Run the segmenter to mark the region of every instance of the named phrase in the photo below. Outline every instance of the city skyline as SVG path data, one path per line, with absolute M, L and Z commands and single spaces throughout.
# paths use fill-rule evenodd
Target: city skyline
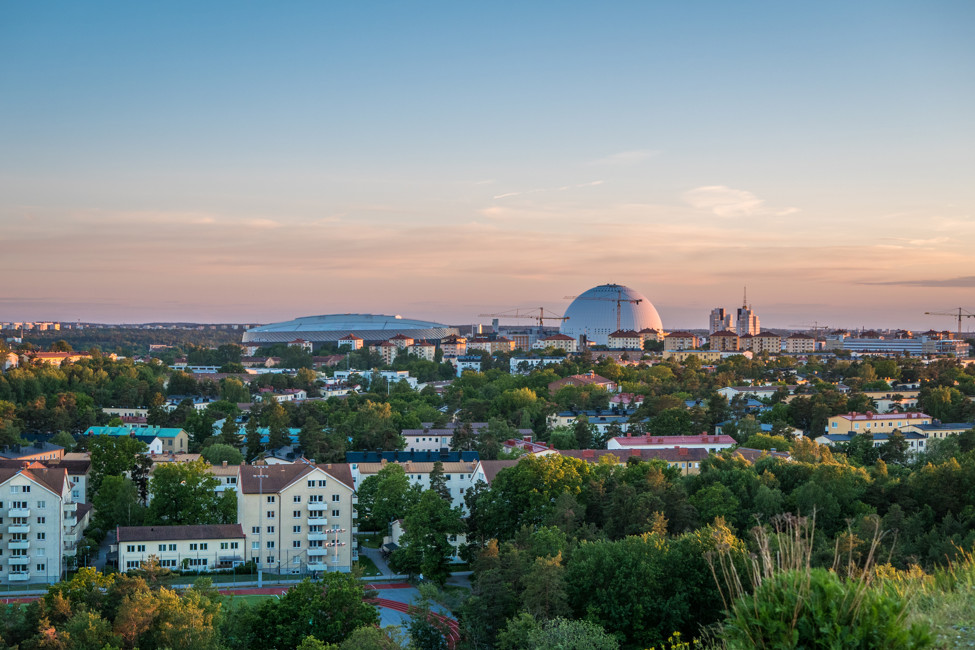
M 395 313 L 452 323 L 485 322 L 475 314 L 542 305 L 561 313 L 571 301 L 560 299 L 610 281 L 633 287 L 654 302 L 666 328 L 705 328 L 711 308 L 736 309 L 744 284 L 764 328 L 812 325 L 955 329 L 953 318 L 925 316 L 924 311 L 974 310 L 975 125 L 973 121 L 975 54 L 968 32 L 975 6 L 968 2 L 896 3 L 874 1 L 797 7 L 768 2 L 684 6 L 636 4 L 474 7 L 448 4 L 344 6 L 300 2 L 282 8 L 228 3 L 146 6 L 101 1 L 78 6 L 5 5 L 0 13 L 0 273 L 0 320 L 264 322 L 335 312 Z

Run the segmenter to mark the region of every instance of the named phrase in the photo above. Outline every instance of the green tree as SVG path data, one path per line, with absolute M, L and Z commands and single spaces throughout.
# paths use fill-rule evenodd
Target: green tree
M 95 435 L 88 440 L 88 449 L 91 455 L 91 466 L 89 482 L 90 491 L 93 495 L 99 490 L 102 481 L 106 476 L 127 474 L 135 468 L 137 455 L 146 453 L 147 445 L 133 437 L 121 436 Z
M 404 532 L 400 539 L 400 548 L 394 551 L 390 559 L 390 565 L 396 570 L 413 576 L 421 574 L 426 578 L 442 585 L 450 575 L 449 564 L 455 551 L 449 539 L 464 532 L 463 511 L 459 508 L 454 508 L 432 489 L 423 492 L 418 503 L 410 509 L 403 522 Z
M 60 446 L 64 448 L 66 452 L 70 452 L 74 449 L 76 442 L 74 437 L 68 431 L 61 430 L 52 437 L 49 442 L 52 444 Z
M 434 491 L 449 503 L 451 501 L 451 497 L 447 483 L 442 462 L 438 460 L 434 462 L 433 467 L 429 476 L 430 489 Z
M 525 580 L 526 588 L 522 597 L 523 607 L 525 611 L 539 619 L 547 620 L 570 615 L 561 553 L 554 556 L 542 557 L 537 557 Z
M 259 457 L 264 448 L 261 441 L 261 437 L 258 425 L 258 419 L 256 415 L 252 413 L 247 422 L 245 430 L 246 434 L 245 448 L 247 459 L 250 462 Z
M 359 490 L 358 512 L 364 527 L 371 530 L 384 530 L 396 519 L 404 518 L 414 505 L 419 502 L 421 491 L 419 487 L 411 484 L 402 466 L 398 464 L 389 464 L 374 475 L 363 480 Z
M 202 459 L 185 463 L 163 463 L 156 467 L 150 485 L 151 498 L 147 514 L 148 521 L 156 525 L 193 525 L 230 523 L 236 519 L 226 521 L 224 512 L 219 508 L 220 496 L 216 491 L 219 481 L 208 469 L 209 465 Z
M 673 408 L 662 411 L 650 420 L 647 429 L 648 433 L 655 436 L 664 436 L 687 435 L 692 433 L 691 428 L 692 423 L 690 414 L 684 408 Z
M 96 527 L 105 530 L 110 530 L 118 526 L 134 526 L 143 524 L 145 516 L 145 509 L 140 500 L 137 488 L 131 480 L 123 476 L 105 476 L 99 489 L 93 493 L 92 504 L 94 508 L 94 523 Z
M 279 599 L 265 601 L 258 607 L 253 641 L 250 647 L 256 650 L 277 650 L 285 648 L 296 648 L 306 637 L 311 636 L 325 643 L 341 643 L 357 628 L 378 625 L 379 617 L 375 607 L 364 601 L 365 593 L 361 582 L 354 575 L 335 572 L 326 572 L 319 581 L 305 580 L 293 587 Z
M 230 445 L 217 443 L 204 448 L 202 455 L 203 459 L 212 465 L 220 465 L 225 461 L 230 465 L 240 465 L 243 461 L 243 456 L 239 450 Z
M 616 650 L 620 647 L 618 641 L 597 624 L 588 621 L 561 618 L 540 622 L 529 614 L 523 613 L 516 618 L 510 620 L 506 628 L 498 636 L 498 650 Z
M 305 457 L 316 460 L 322 456 L 326 444 L 325 435 L 319 422 L 313 417 L 308 417 L 298 433 L 298 442 Z
M 217 438 L 217 443 L 237 448 L 241 447 L 240 442 L 239 428 L 234 417 L 228 414 L 221 426 L 221 432 Z

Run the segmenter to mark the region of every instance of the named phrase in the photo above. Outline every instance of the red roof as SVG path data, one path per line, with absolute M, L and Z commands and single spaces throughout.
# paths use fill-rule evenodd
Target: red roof
M 543 338 L 542 341 L 553 341 L 557 340 L 568 341 L 574 341 L 574 338 L 560 333 Z
M 667 335 L 667 338 L 697 338 L 693 333 L 678 331 L 680 332 L 673 332 Z
M 737 333 L 729 330 L 724 330 L 713 333 L 709 336 L 713 337 L 738 337 Z
M 363 340 L 362 338 L 352 333 L 350 333 L 338 340 Z
M 642 338 L 639 333 L 631 330 L 619 330 L 609 334 L 609 337 L 618 338 Z
M 813 337 L 800 333 L 794 333 L 789 336 L 788 335 L 788 339 L 802 339 L 813 340 Z
M 612 439 L 622 446 L 632 446 L 657 445 L 661 447 L 676 447 L 693 444 L 722 444 L 733 445 L 737 442 L 729 435 L 709 435 L 705 434 L 688 436 L 654 436 L 648 435 L 628 437 L 620 436 Z

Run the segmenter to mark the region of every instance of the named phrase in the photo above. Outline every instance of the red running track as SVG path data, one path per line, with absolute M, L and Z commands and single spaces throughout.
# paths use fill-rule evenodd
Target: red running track
M 450 648 L 454 648 L 459 640 L 459 627 L 457 621 L 435 612 L 431 612 L 432 616 L 437 619 L 439 623 L 447 628 L 446 639 Z M 391 600 L 379 598 L 369 599 L 365 601 L 380 607 L 386 608 L 403 613 L 409 614 L 411 606 L 409 604 Z

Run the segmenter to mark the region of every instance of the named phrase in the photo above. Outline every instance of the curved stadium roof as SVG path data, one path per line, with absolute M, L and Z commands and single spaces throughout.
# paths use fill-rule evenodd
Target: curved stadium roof
M 456 328 L 435 322 L 403 318 L 397 315 L 357 314 L 332 314 L 302 317 L 290 321 L 259 326 L 246 331 L 243 335 L 243 342 L 272 343 L 289 342 L 299 337 L 314 342 L 334 342 L 351 332 L 367 341 L 383 341 L 400 334 L 416 339 L 437 340 L 459 332 Z
M 647 328 L 663 330 L 662 322 L 653 304 L 642 294 L 626 286 L 615 284 L 605 284 L 590 289 L 575 298 L 563 315 L 569 318 L 560 328 L 561 333 L 577 338 L 584 333 L 591 343 L 605 345 L 608 341 L 608 335 L 618 329 L 639 331 Z M 622 299 L 620 307 L 619 329 L 617 325 L 617 299 Z

